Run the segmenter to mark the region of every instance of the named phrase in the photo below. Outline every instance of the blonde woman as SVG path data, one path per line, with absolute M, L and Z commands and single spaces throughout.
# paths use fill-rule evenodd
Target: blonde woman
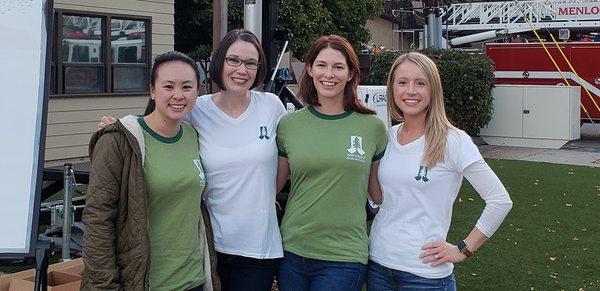
M 442 85 L 437 67 L 433 61 L 423 54 L 412 52 L 400 56 L 393 65 L 388 78 L 388 111 L 390 116 L 401 123 L 391 128 L 386 152 L 379 165 L 378 175 L 383 197 L 381 208 L 373 223 L 370 238 L 370 260 L 368 268 L 368 290 L 409 290 L 423 288 L 430 290 L 457 290 L 453 272 L 453 263 L 462 262 L 479 249 L 486 240 L 497 230 L 512 206 L 512 202 L 504 186 L 483 159 L 470 137 L 464 132 L 451 124 L 445 115 Z M 459 242 L 452 243 L 445 241 L 451 223 L 452 207 L 465 176 L 486 203 L 484 210 L 475 226 L 466 238 Z

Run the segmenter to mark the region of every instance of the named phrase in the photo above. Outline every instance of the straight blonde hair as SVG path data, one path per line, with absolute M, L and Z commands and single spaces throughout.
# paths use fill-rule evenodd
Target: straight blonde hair
M 394 120 L 401 122 L 405 120 L 402 112 L 395 102 L 393 87 L 394 85 L 394 73 L 398 66 L 403 63 L 408 61 L 418 65 L 425 75 L 430 91 L 430 103 L 426 110 L 425 147 L 425 151 L 422 161 L 422 165 L 432 169 L 438 162 L 443 162 L 445 157 L 445 153 L 448 131 L 455 128 L 450 122 L 447 117 L 445 111 L 443 92 L 439 71 L 436 64 L 428 57 L 423 54 L 416 52 L 410 52 L 402 55 L 397 58 L 388 74 L 387 87 L 387 108 L 389 116 Z

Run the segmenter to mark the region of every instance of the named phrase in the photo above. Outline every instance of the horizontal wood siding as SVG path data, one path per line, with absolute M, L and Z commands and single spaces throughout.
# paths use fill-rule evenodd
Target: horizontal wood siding
M 48 115 L 45 157 L 46 164 L 55 164 L 59 161 L 66 160 L 82 160 L 88 156 L 88 143 L 97 126 L 100 119 L 104 114 L 119 117 L 129 114 L 139 115 L 143 113 L 149 96 L 119 96 L 99 97 L 50 97 L 48 108 Z M 152 33 L 151 40 L 151 49 L 154 56 L 174 49 L 174 0 L 54 0 L 54 9 L 71 10 L 94 13 L 107 13 L 136 16 L 152 17 L 151 29 Z
M 87 157 L 88 153 L 88 143 L 92 135 L 97 130 L 97 124 L 102 116 L 109 115 L 120 117 L 129 114 L 139 115 L 143 114 L 148 98 L 147 96 L 129 96 L 125 97 L 107 97 L 77 98 L 73 97 L 57 98 L 51 98 L 49 102 L 48 111 L 48 119 L 46 137 L 46 144 L 45 161 L 50 161 L 74 159 Z

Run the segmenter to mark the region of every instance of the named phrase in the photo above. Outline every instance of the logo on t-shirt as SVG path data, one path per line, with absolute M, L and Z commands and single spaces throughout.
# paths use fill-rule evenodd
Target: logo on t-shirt
M 347 149 L 348 154 L 347 155 L 347 159 L 356 161 L 365 162 L 365 152 L 363 149 L 362 137 L 360 136 L 351 136 L 350 139 L 350 148 Z
M 422 180 L 423 182 L 427 182 L 429 180 L 427 177 L 428 172 L 428 168 L 424 166 L 420 166 L 418 174 L 415 178 L 417 181 Z
M 205 180 L 205 177 L 204 172 L 201 163 L 202 162 L 198 159 L 194 159 L 193 162 L 197 168 L 199 172 L 199 177 L 202 179 L 200 180 Z
M 267 127 L 268 126 L 260 126 L 260 134 L 259 138 L 262 139 L 267 139 L 267 141 L 270 137 L 268 136 Z

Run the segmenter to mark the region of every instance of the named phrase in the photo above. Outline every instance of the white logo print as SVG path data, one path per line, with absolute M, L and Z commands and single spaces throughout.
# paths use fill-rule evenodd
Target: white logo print
M 347 155 L 347 159 L 350 160 L 360 161 L 361 162 L 365 162 L 365 152 L 363 149 L 362 137 L 360 136 L 351 136 L 350 139 L 350 146 L 347 150 L 348 154 Z
M 203 169 L 201 163 L 199 159 L 194 159 L 193 161 L 199 172 L 199 177 L 203 180 L 205 180 L 205 177 Z

